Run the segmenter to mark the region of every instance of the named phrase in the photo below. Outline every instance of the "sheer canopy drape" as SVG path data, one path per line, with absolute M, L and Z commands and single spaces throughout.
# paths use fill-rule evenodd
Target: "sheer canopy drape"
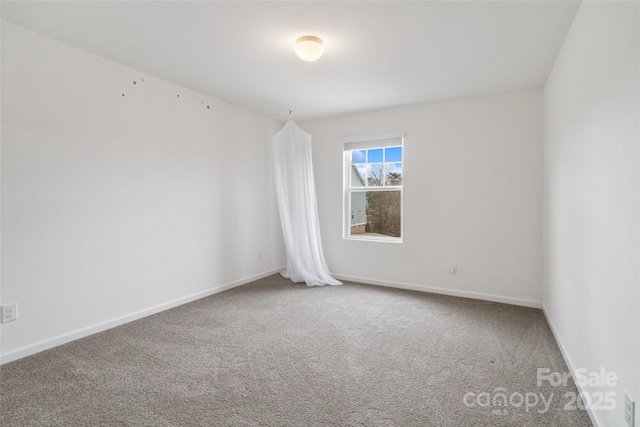
M 321 285 L 338 285 L 342 283 L 330 276 L 323 253 L 320 232 L 312 161 L 311 136 L 300 129 L 293 121 L 289 120 L 282 130 L 272 138 L 275 182 L 276 191 L 287 258 L 287 268 L 280 273 L 294 282 L 305 282 L 308 286 Z

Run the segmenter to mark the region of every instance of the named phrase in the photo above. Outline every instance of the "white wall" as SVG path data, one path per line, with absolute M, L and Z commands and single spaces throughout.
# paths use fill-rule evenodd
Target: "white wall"
M 583 2 L 545 86 L 544 97 L 544 163 L 544 272 L 543 307 L 572 369 L 585 368 L 595 373 L 602 367 L 619 375 L 618 385 L 614 387 L 586 387 L 588 393 L 611 391 L 616 392 L 617 408 L 613 411 L 594 411 L 600 426 L 625 426 L 623 412 L 624 390 L 640 405 L 640 284 L 639 267 L 640 253 L 639 118 L 639 11 L 637 2 Z M 640 425 L 640 417 L 636 417 L 636 425 Z
M 319 211 L 325 255 L 331 271 L 339 277 L 371 283 L 427 290 L 539 307 L 541 299 L 542 245 L 542 93 L 540 88 L 518 92 L 380 110 L 300 122 L 300 126 L 313 136 L 314 158 Z M 404 242 L 400 244 L 346 240 L 342 238 L 343 204 L 342 136 L 369 134 L 396 130 L 406 130 L 404 171 Z M 458 275 L 448 274 L 451 261 L 458 263 Z
M 19 321 L 3 324 L 1 350 L 4 362 L 143 315 L 265 274 L 285 264 L 271 168 L 270 137 L 280 129 L 279 123 L 3 22 L 2 34 L 2 304 L 19 303 Z

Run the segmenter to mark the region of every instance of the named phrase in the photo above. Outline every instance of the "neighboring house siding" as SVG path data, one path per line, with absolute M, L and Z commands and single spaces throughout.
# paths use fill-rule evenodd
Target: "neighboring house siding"
M 355 192 L 351 194 L 351 234 L 360 234 L 365 232 L 366 220 L 366 192 Z M 366 185 L 364 179 L 360 174 L 356 167 L 352 165 L 351 182 L 352 187 L 358 187 Z

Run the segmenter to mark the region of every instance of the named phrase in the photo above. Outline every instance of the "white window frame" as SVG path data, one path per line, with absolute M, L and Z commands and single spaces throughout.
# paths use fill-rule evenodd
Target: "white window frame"
M 405 155 L 404 139 L 405 135 L 404 131 L 391 132 L 368 135 L 348 136 L 343 137 L 343 162 L 344 166 L 343 175 L 343 238 L 350 240 L 402 243 L 404 236 L 404 229 L 403 225 L 404 211 L 403 200 L 404 196 L 403 185 L 404 187 Z M 351 203 L 351 192 L 357 192 L 380 191 L 390 191 L 388 190 L 400 191 L 400 237 L 390 237 L 355 235 L 351 235 L 351 216 L 352 212 Z M 397 146 L 402 146 L 402 185 L 398 186 L 362 187 L 351 187 L 351 181 L 352 166 L 351 163 L 351 153 L 355 150 L 364 150 L 380 148 L 396 147 Z

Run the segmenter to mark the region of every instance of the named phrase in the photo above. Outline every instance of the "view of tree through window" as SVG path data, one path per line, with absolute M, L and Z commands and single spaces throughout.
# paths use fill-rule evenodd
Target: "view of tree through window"
M 397 238 L 401 237 L 402 159 L 403 150 L 402 146 L 387 147 L 355 150 L 350 151 L 350 177 L 349 196 L 351 216 L 350 221 L 350 236 L 393 237 Z

